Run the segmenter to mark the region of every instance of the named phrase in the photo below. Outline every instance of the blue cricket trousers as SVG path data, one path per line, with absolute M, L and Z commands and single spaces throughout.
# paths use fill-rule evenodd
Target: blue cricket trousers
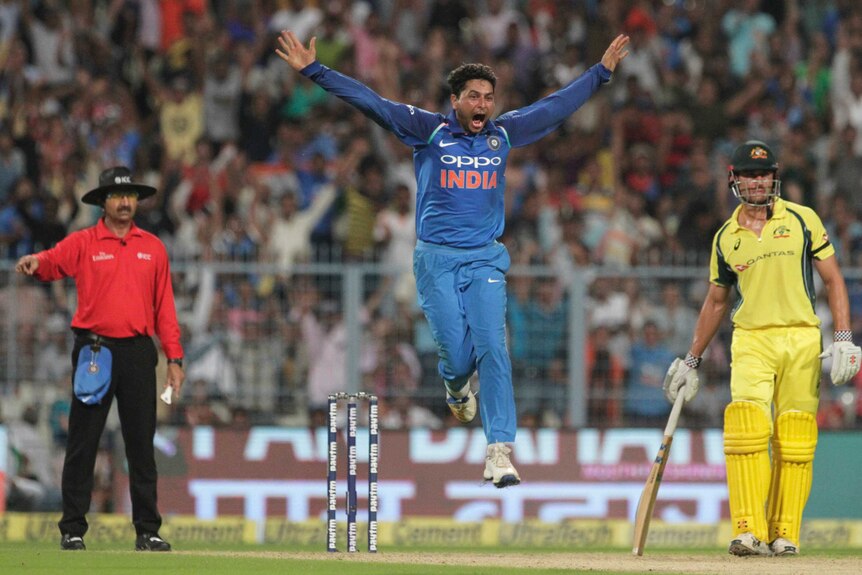
M 488 443 L 513 442 L 515 438 L 516 420 L 511 363 L 507 349 L 505 324 L 507 299 L 505 275 L 510 266 L 509 254 L 504 245 L 496 242 L 480 248 L 462 249 L 431 244 L 419 240 L 414 251 L 414 267 L 419 303 L 428 321 L 439 350 L 438 370 L 450 392 L 460 390 L 478 368 L 481 387 L 478 399 L 483 428 Z

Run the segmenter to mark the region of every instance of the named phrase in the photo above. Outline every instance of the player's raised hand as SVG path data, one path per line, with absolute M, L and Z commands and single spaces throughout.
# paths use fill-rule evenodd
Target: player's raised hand
M 627 56 L 629 52 L 626 47 L 629 42 L 629 36 L 624 34 L 620 34 L 613 40 L 602 57 L 601 62 L 606 68 L 612 72 L 614 71 L 618 63 Z
M 284 30 L 278 38 L 278 42 L 281 47 L 275 50 L 276 54 L 298 72 L 316 60 L 316 37 L 311 38 L 308 49 L 302 44 L 293 32 Z

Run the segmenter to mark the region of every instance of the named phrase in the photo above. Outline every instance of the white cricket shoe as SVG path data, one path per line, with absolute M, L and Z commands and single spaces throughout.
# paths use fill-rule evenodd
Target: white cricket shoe
M 772 542 L 769 547 L 774 556 L 790 556 L 799 554 L 798 546 L 788 539 L 779 537 Z
M 735 537 L 730 543 L 728 550 L 730 554 L 738 556 L 766 556 L 770 555 L 770 550 L 768 546 L 762 542 L 750 532 L 745 532 Z
M 492 481 L 493 485 L 498 488 L 503 488 L 520 484 L 520 477 L 517 471 L 512 464 L 509 456 L 511 449 L 503 443 L 494 443 L 488 445 L 486 450 L 485 467 L 483 476 L 486 481 Z
M 447 404 L 455 418 L 464 423 L 469 423 L 475 418 L 477 411 L 477 402 L 476 397 L 472 390 L 468 389 L 467 394 L 461 398 L 454 398 L 447 390 Z

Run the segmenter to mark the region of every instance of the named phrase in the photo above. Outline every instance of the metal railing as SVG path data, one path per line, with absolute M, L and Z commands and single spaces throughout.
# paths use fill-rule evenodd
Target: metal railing
M 405 396 L 441 420 L 446 417 L 442 386 L 436 372 L 436 350 L 410 288 L 409 276 L 376 264 L 302 264 L 286 270 L 267 264 L 180 262 L 172 266 L 175 293 L 187 357 L 187 402 L 221 401 L 229 410 L 237 406 L 253 414 L 257 421 L 315 422 L 315 395 L 326 395 L 327 372 L 340 392 L 369 391 L 396 405 Z M 562 277 L 558 271 L 544 266 L 513 267 L 508 276 L 509 302 L 508 331 L 517 404 L 524 425 L 558 424 L 577 427 L 627 424 L 629 380 L 619 381 L 620 373 L 630 375 L 633 347 L 645 336 L 645 324 L 666 321 L 662 291 L 674 285 L 687 317 L 695 317 L 707 286 L 705 267 L 578 268 Z M 47 285 L 14 274 L 14 262 L 0 262 L 0 358 L 3 394 L 12 394 L 20 385 L 54 385 L 71 348 L 70 315 L 76 303 L 72 280 Z M 608 335 L 612 353 L 603 353 L 601 361 L 611 360 L 606 374 L 596 365 L 595 340 Z M 719 352 L 707 377 L 722 385 L 729 370 Z M 674 356 L 686 352 L 660 331 L 659 342 Z M 729 322 L 725 322 L 716 345 L 728 345 Z M 862 269 L 845 270 L 848 280 L 862 280 Z M 690 326 L 684 326 L 683 342 L 691 337 Z

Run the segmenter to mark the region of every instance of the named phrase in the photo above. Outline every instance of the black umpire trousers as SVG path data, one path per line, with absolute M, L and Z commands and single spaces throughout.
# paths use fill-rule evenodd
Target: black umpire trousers
M 103 340 L 102 345 L 110 349 L 113 359 L 111 384 L 100 404 L 86 405 L 72 395 L 67 446 L 62 476 L 63 515 L 58 525 L 61 533 L 82 537 L 89 528 L 85 515 L 89 511 L 94 483 L 94 469 L 101 436 L 113 401 L 116 397 L 129 472 L 132 519 L 137 534 L 146 533 L 158 533 L 162 520 L 157 508 L 157 474 L 153 443 L 156 426 L 156 368 L 158 355 L 152 339 L 146 336 Z M 93 340 L 77 330 L 72 357 L 74 375 L 80 349 Z

